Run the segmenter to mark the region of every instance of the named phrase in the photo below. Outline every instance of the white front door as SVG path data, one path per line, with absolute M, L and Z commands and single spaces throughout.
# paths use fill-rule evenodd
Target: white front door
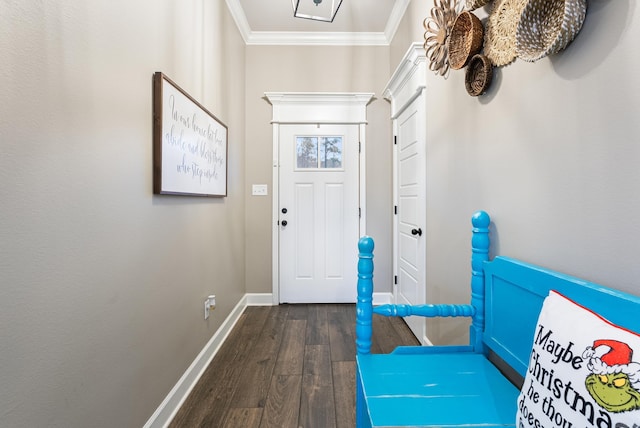
M 294 125 L 284 124 L 279 127 L 279 199 L 278 203 L 279 229 L 279 294 L 281 303 L 324 303 L 355 302 L 356 296 L 357 262 L 357 243 L 359 235 L 359 125 L 312 124 Z
M 397 274 L 396 303 L 414 305 L 426 303 L 425 267 L 426 263 L 426 237 L 425 233 L 426 213 L 426 163 L 425 144 L 426 136 L 424 100 L 424 92 L 414 100 L 395 119 L 396 145 L 396 162 L 395 166 L 396 180 L 396 195 L 398 207 L 395 226 L 397 245 L 395 265 Z M 408 325 L 419 340 L 424 344 L 428 342 L 424 318 L 412 316 L 404 318 Z

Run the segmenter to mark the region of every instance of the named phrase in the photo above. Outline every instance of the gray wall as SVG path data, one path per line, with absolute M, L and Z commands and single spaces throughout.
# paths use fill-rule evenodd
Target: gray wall
M 272 198 L 250 196 L 250 185 L 267 183 L 272 194 L 272 119 L 272 106 L 262 98 L 265 92 L 373 92 L 377 98 L 367 108 L 367 169 L 369 173 L 367 180 L 367 233 L 376 237 L 376 275 L 378 291 L 390 291 L 392 242 L 391 216 L 392 199 L 391 164 L 392 149 L 391 140 L 390 105 L 381 95 L 389 78 L 389 47 L 264 46 L 247 46 L 247 84 L 246 95 L 247 117 L 247 147 L 246 170 L 247 202 L 246 216 L 247 232 L 247 291 L 252 292 L 272 292 L 272 265 L 271 255 L 272 235 Z
M 1 1 L 0 11 L 0 139 L 2 147 L 0 170 L 0 426 L 7 427 L 140 427 L 146 422 L 244 293 L 244 45 L 223 1 L 190 0 L 88 1 L 67 2 Z M 229 125 L 229 197 L 222 199 L 152 196 L 152 74 L 161 70 Z M 203 301 L 212 292 L 217 294 L 218 308 L 207 322 L 203 318 Z
M 640 266 L 636 260 L 640 231 L 637 215 L 640 209 L 640 100 L 640 59 L 634 53 L 640 34 L 638 5 L 630 1 L 591 0 L 583 30 L 563 53 L 532 63 L 520 61 L 496 71 L 490 92 L 480 98 L 471 98 L 464 90 L 464 71 L 453 71 L 447 80 L 429 73 L 427 80 L 429 107 L 427 113 L 427 238 L 427 287 L 429 300 L 439 302 L 463 302 L 468 300 L 470 217 L 474 210 L 485 209 L 492 215 L 494 252 L 515 257 L 640 295 Z M 397 62 L 412 40 L 422 41 L 422 20 L 428 12 L 412 2 L 392 48 L 392 62 Z M 429 335 L 436 342 L 449 342 L 466 333 L 466 327 L 432 324 Z

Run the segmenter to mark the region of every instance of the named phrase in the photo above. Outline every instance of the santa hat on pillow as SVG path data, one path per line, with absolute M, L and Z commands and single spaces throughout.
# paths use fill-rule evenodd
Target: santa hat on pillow
M 583 358 L 587 359 L 587 367 L 595 374 L 607 374 L 624 373 L 628 375 L 632 387 L 640 392 L 640 363 L 632 362 L 633 351 L 626 343 L 614 340 L 595 340 L 593 345 L 586 348 L 583 354 Z

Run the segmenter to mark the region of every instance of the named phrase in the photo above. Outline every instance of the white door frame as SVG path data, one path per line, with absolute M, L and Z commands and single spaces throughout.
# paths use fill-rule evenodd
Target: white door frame
M 278 223 L 279 215 L 279 127 L 283 124 L 359 124 L 360 144 L 359 189 L 359 204 L 361 211 L 359 226 L 360 235 L 366 234 L 366 123 L 366 107 L 373 98 L 374 93 L 303 93 L 281 92 L 266 92 L 265 96 L 272 106 L 273 144 L 272 209 L 272 301 L 274 305 L 280 304 L 279 281 L 279 227 Z
M 425 102 L 426 92 L 426 72 L 427 68 L 425 52 L 422 43 L 412 43 L 392 76 L 383 93 L 383 97 L 391 103 L 391 119 L 393 123 L 393 136 L 398 135 L 396 119 L 414 102 Z M 399 275 L 399 269 L 397 261 L 399 252 L 399 234 L 397 220 L 395 215 L 393 223 L 393 268 L 394 278 Z M 393 157 L 393 193 L 394 204 L 397 208 L 399 202 L 397 177 L 398 169 L 398 147 L 394 144 Z M 416 335 L 422 344 L 431 344 L 426 334 L 426 328 L 423 324 L 422 330 L 423 334 Z M 393 288 L 393 302 L 398 304 L 398 286 L 394 281 Z M 426 266 L 425 269 L 425 285 L 424 295 L 425 301 L 416 303 L 426 303 Z M 426 116 L 423 124 L 426 128 Z M 421 96 L 421 100 L 415 101 Z

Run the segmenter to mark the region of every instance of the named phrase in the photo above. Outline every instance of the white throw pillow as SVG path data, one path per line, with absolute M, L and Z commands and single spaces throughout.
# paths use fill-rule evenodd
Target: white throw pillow
M 545 300 L 537 323 L 528 369 L 517 404 L 516 427 L 521 428 L 606 428 L 640 428 L 640 335 L 617 326 L 552 290 Z

